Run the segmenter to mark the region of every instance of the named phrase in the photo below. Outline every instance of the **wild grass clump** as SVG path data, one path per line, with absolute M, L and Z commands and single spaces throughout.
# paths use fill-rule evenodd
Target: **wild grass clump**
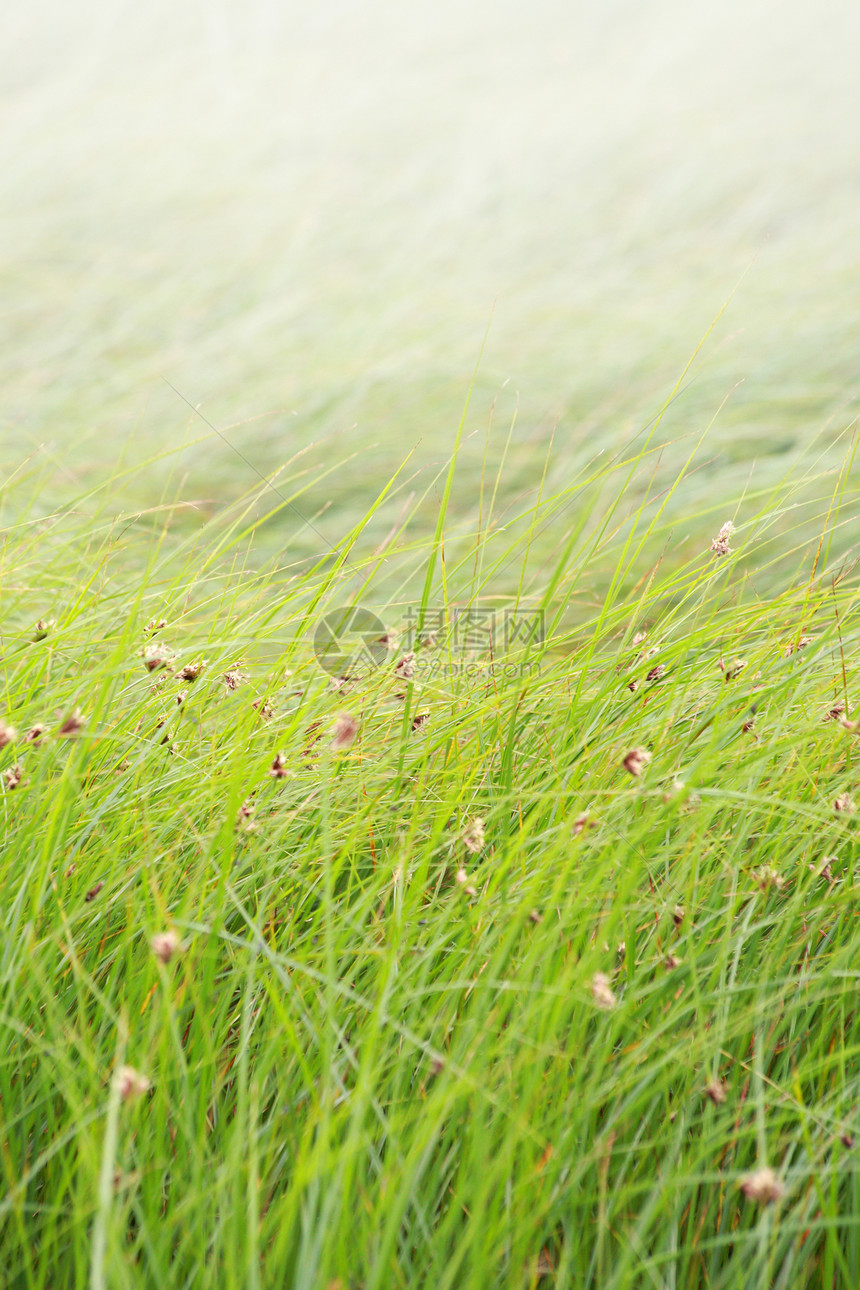
M 278 1287 L 385 1290 L 395 1287 L 836 1287 L 860 1280 L 857 954 L 857 583 L 849 541 L 859 501 L 846 464 L 836 475 L 805 473 L 679 517 L 693 455 L 672 486 L 652 494 L 654 438 L 584 467 L 564 491 L 537 495 L 508 532 L 496 523 L 489 482 L 475 511 L 446 524 L 457 453 L 440 485 L 439 519 L 431 539 L 377 528 L 377 506 L 317 560 L 258 561 L 255 539 L 265 488 L 198 526 L 175 528 L 171 503 L 147 516 L 123 516 L 109 486 L 31 524 L 18 499 L 2 552 L 4 706 L 0 734 L 4 844 L 1 1254 L 8 1287 Z M 365 605 L 382 622 L 384 658 L 323 671 L 312 652 L 314 627 L 329 609 Z

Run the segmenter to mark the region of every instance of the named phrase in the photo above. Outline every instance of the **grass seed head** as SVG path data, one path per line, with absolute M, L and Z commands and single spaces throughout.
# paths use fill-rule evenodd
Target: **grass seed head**
M 485 846 L 484 822 L 482 818 L 478 817 L 474 817 L 469 823 L 463 835 L 463 842 L 469 852 L 477 853 Z
M 729 544 L 728 538 L 735 532 L 735 526 L 730 520 L 722 525 L 716 537 L 711 543 L 710 550 L 715 554 L 721 557 L 730 554 L 733 549 Z
M 834 800 L 833 807 L 837 813 L 850 814 L 856 812 L 856 805 L 852 797 L 845 791 L 837 796 Z
M 175 656 L 173 650 L 163 642 L 152 642 L 144 647 L 142 654 L 143 663 L 147 671 L 152 672 L 169 667 Z
M 4 748 L 17 739 L 17 730 L 13 726 L 0 722 L 0 749 Z
M 469 876 L 465 868 L 460 867 L 455 874 L 455 880 L 459 886 L 461 886 L 466 894 L 473 898 L 477 895 L 476 888 L 469 881 Z
M 639 777 L 651 759 L 651 753 L 647 750 L 641 747 L 637 747 L 628 752 L 623 759 L 623 767 L 634 777 Z
M 617 1005 L 617 999 L 611 988 L 608 976 L 601 972 L 596 972 L 592 980 L 591 987 L 593 1000 L 598 1007 L 604 1010 L 611 1010 Z
M 223 674 L 223 681 L 228 692 L 236 691 L 239 687 L 249 679 L 247 674 L 243 673 L 240 669 L 239 663 L 236 663 Z
M 11 791 L 19 787 L 21 783 L 23 773 L 20 765 L 16 764 L 4 770 L 4 778 L 5 786 L 7 791 Z
M 657 664 L 649 670 L 646 676 L 646 681 L 653 681 L 661 678 L 667 670 L 663 664 Z
M 207 660 L 203 659 L 198 659 L 186 664 L 176 673 L 177 679 L 192 682 L 196 680 L 207 665 Z
M 336 718 L 333 729 L 333 734 L 330 746 L 333 751 L 342 751 L 348 749 L 355 741 L 359 728 L 359 721 L 350 714 L 342 713 Z
M 151 940 L 151 947 L 153 952 L 162 963 L 167 964 L 173 956 L 182 949 L 180 939 L 175 929 L 169 929 L 153 936 Z
M 771 1167 L 765 1166 L 748 1174 L 741 1180 L 739 1185 L 741 1190 L 748 1199 L 760 1205 L 770 1204 L 779 1199 L 785 1194 L 785 1188 Z
M 37 746 L 39 745 L 46 728 L 43 723 L 35 723 L 25 734 L 22 739 L 22 743 Z
M 269 776 L 279 781 L 291 776 L 291 772 L 287 767 L 286 757 L 283 752 L 277 752 L 273 760 L 269 773 Z
M 592 820 L 588 812 L 581 812 L 574 820 L 572 826 L 572 832 L 574 836 L 578 836 L 587 830 L 596 827 L 596 822 Z
M 117 1072 L 115 1078 L 116 1087 L 122 1100 L 128 1102 L 133 1101 L 146 1092 L 151 1086 L 149 1079 L 133 1067 L 124 1064 Z
M 790 657 L 796 652 L 803 650 L 812 640 L 811 636 L 803 634 L 795 641 L 789 643 L 784 652 L 784 657 Z
M 64 737 L 73 737 L 82 731 L 86 724 L 86 719 L 81 715 L 80 711 L 76 709 L 73 713 L 68 716 L 61 726 L 58 732 L 59 736 Z
M 256 826 L 253 819 L 256 807 L 253 801 L 250 797 L 242 803 L 238 810 L 236 820 L 236 827 L 248 832 L 255 830 Z
M 37 622 L 35 626 L 32 638 L 32 642 L 38 642 L 44 640 L 50 633 L 55 625 L 55 620 L 51 618 L 40 618 Z
M 85 893 L 85 901 L 90 904 L 98 895 L 105 885 L 103 881 L 99 881 L 90 889 Z
M 415 670 L 415 651 L 409 651 L 401 657 L 394 669 L 395 675 L 403 680 L 410 681 L 414 680 Z
M 714 1105 L 720 1105 L 726 1101 L 726 1093 L 724 1084 L 717 1078 L 708 1082 L 705 1086 L 703 1090 L 704 1095 L 709 1098 Z
M 252 705 L 262 720 L 267 721 L 271 720 L 274 715 L 274 708 L 271 702 L 262 697 L 254 701 Z

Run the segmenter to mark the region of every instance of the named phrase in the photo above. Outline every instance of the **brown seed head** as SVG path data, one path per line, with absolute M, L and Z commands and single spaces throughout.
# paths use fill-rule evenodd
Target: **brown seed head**
M 803 634 L 797 640 L 789 643 L 784 652 L 784 657 L 789 657 L 797 651 L 803 650 L 811 641 L 813 637 Z
M 22 743 L 38 746 L 40 743 L 46 727 L 43 723 L 36 723 L 26 732 L 22 739 Z
M 682 923 L 685 917 L 685 908 L 679 904 L 675 904 L 673 911 L 673 922 L 675 927 L 679 927 Z
M 271 777 L 277 780 L 281 780 L 290 777 L 291 773 L 287 767 L 286 757 L 283 752 L 277 752 L 272 763 L 269 773 Z
M 333 733 L 330 746 L 333 751 L 342 751 L 349 748 L 354 742 L 357 736 L 359 728 L 359 723 L 357 719 L 348 713 L 342 713 L 336 718 L 333 729 Z
M 741 1181 L 739 1185 L 745 1196 L 756 1203 L 762 1205 L 770 1204 L 779 1199 L 785 1194 L 785 1188 L 771 1168 L 766 1166 L 746 1175 Z
M 401 657 L 394 669 L 396 675 L 403 680 L 410 681 L 414 680 L 415 670 L 415 655 L 414 651 L 409 651 Z
M 85 893 L 85 901 L 88 903 L 93 902 L 105 885 L 103 881 L 99 881 L 89 890 Z
M 651 753 L 643 748 L 639 747 L 633 749 L 626 754 L 623 760 L 623 766 L 633 777 L 639 777 L 651 759 Z
M 81 714 L 77 709 L 64 721 L 57 734 L 62 737 L 72 737 L 79 733 L 86 726 L 86 720 Z
M 4 775 L 5 786 L 7 791 L 12 791 L 20 786 L 22 779 L 22 770 L 19 764 L 15 764 L 5 770 Z
M 838 813 L 850 814 L 856 812 L 856 805 L 853 799 L 847 792 L 843 792 L 834 800 L 833 804 L 834 810 Z
M 761 891 L 766 893 L 772 888 L 780 891 L 786 885 L 785 880 L 779 872 L 769 865 L 764 865 L 753 872 L 752 876 Z
M 266 721 L 271 720 L 274 715 L 274 708 L 271 702 L 261 697 L 254 701 L 252 705 L 262 719 Z
M 747 661 L 741 658 L 737 657 L 729 665 L 725 667 L 725 679 L 727 682 L 736 678 L 747 666 Z
M 44 639 L 48 636 L 55 625 L 55 620 L 51 618 L 39 619 L 35 626 L 34 632 L 32 638 L 33 642 L 38 642 Z
M 714 1079 L 704 1086 L 703 1094 L 710 1099 L 714 1105 L 720 1105 L 726 1101 L 726 1094 L 725 1087 L 719 1079 Z
M 222 675 L 225 686 L 228 691 L 235 691 L 245 682 L 249 679 L 247 674 L 243 673 L 240 669 L 239 663 L 236 663 Z
M 716 537 L 711 543 L 710 550 L 720 557 L 730 554 L 733 549 L 729 544 L 729 538 L 735 530 L 734 525 L 730 520 L 722 525 Z
M 164 642 L 152 642 L 144 647 L 142 654 L 143 663 L 148 672 L 153 672 L 168 667 L 175 656 L 173 651 Z
M 17 730 L 13 726 L 0 722 L 0 749 L 5 747 L 17 739 Z
M 646 676 L 646 681 L 653 681 L 662 677 L 665 673 L 666 669 L 663 664 L 657 664 L 649 670 Z
M 198 659 L 184 665 L 176 674 L 178 679 L 184 681 L 195 681 L 206 667 L 207 660 L 203 659 Z

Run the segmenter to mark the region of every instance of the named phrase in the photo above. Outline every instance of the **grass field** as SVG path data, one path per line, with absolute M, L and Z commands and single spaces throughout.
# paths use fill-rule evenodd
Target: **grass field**
M 67 11 L 47 0 L 11 22 L 0 159 L 13 200 L 2 205 L 0 425 L 0 787 L 4 932 L 0 949 L 0 1284 L 4 1290 L 393 1290 L 650 1290 L 840 1290 L 860 1284 L 858 846 L 856 297 L 857 20 L 840 5 L 571 6 L 350 4 L 329 0 L 317 8 L 95 4 Z M 354 657 L 355 634 L 319 635 L 347 607 L 379 620 Z

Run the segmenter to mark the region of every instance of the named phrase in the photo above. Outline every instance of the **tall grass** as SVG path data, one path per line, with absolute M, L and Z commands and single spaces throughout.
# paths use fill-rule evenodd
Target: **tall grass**
M 122 475 L 46 515 L 27 467 L 11 481 L 3 549 L 3 886 L 0 1251 L 9 1290 L 154 1286 L 388 1290 L 392 1287 L 840 1287 L 860 1280 L 858 1205 L 857 735 L 852 724 L 857 658 L 853 434 L 842 435 L 838 471 L 805 462 L 779 482 L 751 483 L 725 505 L 698 492 L 696 455 L 668 488 L 655 481 L 659 434 L 581 462 L 560 487 L 555 458 L 528 504 L 499 523 L 493 468 L 454 521 L 444 513 L 458 467 L 441 480 L 434 538 L 414 497 L 392 531 L 375 502 L 350 530 L 326 525 L 330 548 L 273 558 L 259 537 L 290 504 L 267 485 L 189 526 L 169 487 L 159 506 L 124 515 Z M 386 662 L 331 678 L 312 657 L 313 627 L 328 609 L 368 605 L 392 635 Z M 472 609 L 544 613 L 545 636 L 509 646 L 464 637 Z M 729 520 L 728 553 L 709 548 Z M 424 640 L 408 638 L 423 605 Z

